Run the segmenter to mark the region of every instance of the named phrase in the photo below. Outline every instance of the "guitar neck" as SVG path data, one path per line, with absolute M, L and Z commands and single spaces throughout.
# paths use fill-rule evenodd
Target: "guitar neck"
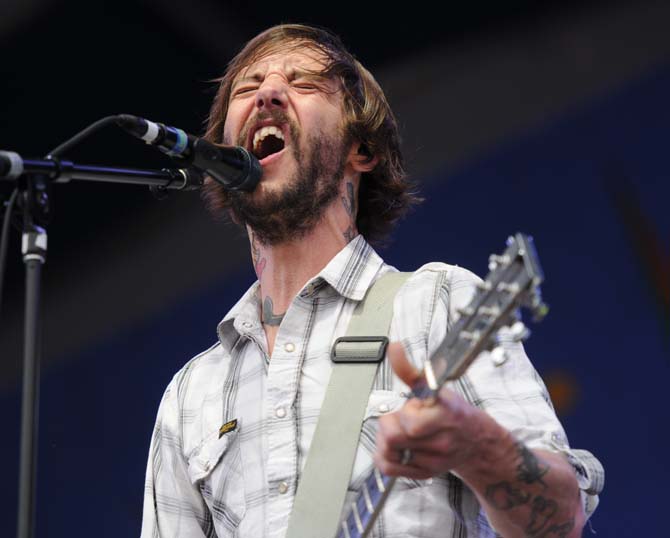
M 524 324 L 517 318 L 516 311 L 521 305 L 531 308 L 537 321 L 546 314 L 547 306 L 542 302 L 539 287 L 543 276 L 531 238 L 522 234 L 517 234 L 508 239 L 507 248 L 501 256 L 492 255 L 489 260 L 490 271 L 485 280 L 479 284 L 468 305 L 460 310 L 460 317 L 425 364 L 420 380 L 412 388 L 412 396 L 424 400 L 430 405 L 434 400 L 441 386 L 448 381 L 459 378 L 484 349 L 491 351 L 490 359 L 496 367 L 502 365 L 507 359 L 504 348 L 498 344 L 502 341 L 499 331 L 502 327 L 508 328 L 507 337 L 516 342 L 525 339 L 529 333 Z M 368 536 L 395 482 L 395 478 L 384 475 L 375 467 L 365 480 L 345 519 L 341 523 L 335 538 L 364 538 Z

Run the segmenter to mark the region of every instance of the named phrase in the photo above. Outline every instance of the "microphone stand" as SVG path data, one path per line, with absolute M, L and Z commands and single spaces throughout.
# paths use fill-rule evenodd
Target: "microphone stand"
M 50 191 L 52 183 L 66 183 L 72 180 L 78 180 L 147 185 L 158 197 L 164 197 L 168 190 L 194 190 L 202 187 L 203 177 L 200 172 L 192 169 L 165 169 L 161 171 L 81 165 L 53 157 L 41 160 L 22 159 L 22 171 L 18 178 L 0 172 L 0 181 L 17 181 L 23 213 L 22 252 L 26 275 L 22 401 L 17 538 L 30 538 L 34 536 L 39 394 L 39 381 L 41 350 L 41 324 L 40 320 L 41 270 L 46 261 L 47 245 L 46 227 L 51 211 Z

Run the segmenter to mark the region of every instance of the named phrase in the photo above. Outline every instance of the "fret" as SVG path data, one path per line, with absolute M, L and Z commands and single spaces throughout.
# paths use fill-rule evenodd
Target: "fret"
M 378 489 L 379 491 L 383 493 L 386 489 L 380 472 L 375 466 L 374 471 L 374 475 Z
M 357 506 L 358 513 L 361 519 L 363 525 L 364 527 L 371 513 L 368 509 L 364 499 L 362 495 L 358 494 L 356 498 L 355 503 Z
M 348 515 L 345 521 L 346 525 L 347 535 L 351 537 L 356 538 L 360 537 L 360 532 L 354 518 L 355 518 L 353 511 L 350 510 Z
M 364 481 L 362 489 L 362 494 L 368 511 L 371 515 L 374 510 L 368 489 L 367 484 L 368 483 Z
M 352 503 L 352 507 L 351 509 L 354 516 L 354 520 L 359 533 L 362 533 L 364 529 L 363 528 L 363 524 L 360 517 L 358 510 L 357 504 L 356 503 Z
M 346 522 L 347 521 L 342 521 L 341 525 L 342 531 L 343 529 L 343 534 L 340 535 L 344 537 L 342 538 L 351 538 Z

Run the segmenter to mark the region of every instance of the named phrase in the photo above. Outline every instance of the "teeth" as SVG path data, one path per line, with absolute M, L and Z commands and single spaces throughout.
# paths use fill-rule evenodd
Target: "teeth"
M 284 141 L 284 137 L 282 131 L 278 127 L 274 126 L 265 126 L 258 130 L 255 134 L 253 138 L 253 146 L 254 150 L 257 150 L 259 145 L 267 136 L 272 135 Z

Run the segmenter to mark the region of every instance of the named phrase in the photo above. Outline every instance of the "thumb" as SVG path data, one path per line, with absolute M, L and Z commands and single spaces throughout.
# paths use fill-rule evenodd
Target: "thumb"
M 393 342 L 388 345 L 387 351 L 387 355 L 391 363 L 393 369 L 397 376 L 406 384 L 411 387 L 420 379 L 420 372 L 408 361 L 404 348 L 400 342 Z

